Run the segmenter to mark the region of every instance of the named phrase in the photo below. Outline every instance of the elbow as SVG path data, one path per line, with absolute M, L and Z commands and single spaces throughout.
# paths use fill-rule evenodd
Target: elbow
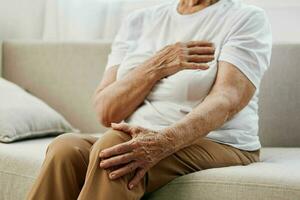
M 97 115 L 98 119 L 98 122 L 105 127 L 109 128 L 110 126 L 111 128 L 111 122 L 112 124 L 111 120 L 108 120 L 110 119 L 106 116 L 102 114 L 98 113 Z
M 226 121 L 231 119 L 240 109 L 239 108 L 239 97 L 232 91 L 228 92 L 223 90 L 224 91 L 219 91 L 215 93 L 214 92 L 216 101 L 217 100 L 219 107 L 218 105 L 218 110 L 225 114 L 226 116 Z
M 225 108 L 227 115 L 228 120 L 229 120 L 236 114 L 241 110 L 240 103 L 240 98 L 238 96 L 231 93 L 232 94 L 227 94 L 223 95 L 223 104 Z
M 97 113 L 98 121 L 101 125 L 105 127 L 110 128 L 112 123 L 119 123 L 123 120 L 118 120 L 117 118 L 112 116 L 109 114 L 108 114 L 104 111 L 101 112 L 101 110 Z
M 105 103 L 103 99 L 100 95 L 95 95 L 94 98 L 94 105 L 96 112 L 98 122 L 105 127 L 110 127 L 111 125 L 111 121 L 108 112 L 108 108 L 107 110 L 108 105 L 105 105 Z
M 98 122 L 105 127 L 109 127 L 107 128 L 111 127 L 111 122 L 112 124 L 111 116 L 110 118 L 108 113 L 107 115 L 107 111 L 104 109 L 100 107 L 102 106 L 97 106 L 96 109 Z
M 104 103 L 96 103 L 95 108 L 96 108 L 97 118 L 99 123 L 105 127 L 111 127 L 112 120 L 111 119 L 110 115 L 108 113 L 108 109 L 105 107 L 108 107 L 102 104 Z
M 110 126 L 111 128 L 111 123 L 118 123 L 123 120 L 118 120 L 117 117 L 118 117 L 113 110 L 113 105 L 109 104 L 104 100 L 100 101 L 102 100 L 95 102 L 95 105 L 98 122 L 105 127 L 109 128 Z

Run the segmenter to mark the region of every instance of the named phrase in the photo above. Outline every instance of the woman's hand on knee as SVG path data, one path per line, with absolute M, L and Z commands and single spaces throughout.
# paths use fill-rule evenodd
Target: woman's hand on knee
M 100 152 L 99 157 L 101 158 L 100 167 L 106 169 L 111 168 L 115 169 L 109 173 L 109 177 L 113 180 L 121 177 L 130 173 L 135 172 L 135 175 L 128 185 L 128 188 L 131 189 L 139 183 L 142 179 L 148 170 L 156 164 L 161 160 L 175 152 L 174 151 L 174 148 L 165 136 L 157 132 L 146 129 L 141 127 L 131 126 L 125 123 L 119 124 L 112 124 L 112 128 L 123 132 L 133 137 L 130 141 L 116 145 L 112 147 L 105 149 Z

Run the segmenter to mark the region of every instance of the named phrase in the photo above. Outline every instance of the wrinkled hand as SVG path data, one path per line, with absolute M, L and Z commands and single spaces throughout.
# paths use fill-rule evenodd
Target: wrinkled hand
M 215 60 L 214 56 L 215 50 L 214 46 L 211 42 L 203 41 L 191 41 L 186 43 L 180 42 L 164 47 L 162 50 L 158 51 L 155 55 L 145 62 L 147 68 L 152 68 L 159 71 L 160 79 L 161 79 L 174 74 L 182 70 L 205 70 L 209 68 L 208 62 Z
M 139 183 L 149 169 L 159 162 L 159 161 L 173 153 L 173 149 L 171 144 L 166 136 L 154 131 L 149 130 L 141 127 L 131 126 L 125 123 L 119 124 L 112 124 L 112 128 L 123 132 L 131 136 L 132 138 L 130 141 L 116 145 L 112 147 L 105 149 L 100 152 L 99 157 L 101 158 L 100 167 L 106 169 L 121 166 L 109 173 L 109 177 L 113 180 L 117 179 L 131 172 L 135 172 L 135 175 L 128 185 L 128 188 L 131 189 Z

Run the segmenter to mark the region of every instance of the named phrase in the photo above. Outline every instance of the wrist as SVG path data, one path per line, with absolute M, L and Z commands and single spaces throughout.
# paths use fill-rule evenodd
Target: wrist
M 140 66 L 135 68 L 135 70 L 138 74 L 139 72 L 140 77 L 142 77 L 146 79 L 144 80 L 148 80 L 155 83 L 159 81 L 161 79 L 161 75 L 158 70 L 151 66 L 151 65 L 144 64 Z
M 165 77 L 163 72 L 164 67 L 162 65 L 164 64 L 159 60 L 161 59 L 150 59 L 148 60 L 142 64 L 141 68 L 143 68 L 147 74 L 156 78 L 157 80 L 158 81 Z
M 177 128 L 173 127 L 169 127 L 162 130 L 161 130 L 159 134 L 164 138 L 169 149 L 171 149 L 172 153 L 174 153 L 180 150 L 181 149 L 180 146 L 181 146 L 180 141 L 182 139 L 178 138 L 178 132 Z

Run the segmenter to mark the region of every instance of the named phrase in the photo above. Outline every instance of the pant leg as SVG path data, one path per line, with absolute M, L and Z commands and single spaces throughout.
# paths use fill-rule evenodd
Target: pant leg
M 124 142 L 128 141 L 132 138 L 124 133 L 119 131 L 113 130 L 108 130 L 93 146 L 90 155 L 90 159 L 85 182 L 81 192 L 78 199 L 81 200 L 89 200 L 93 199 L 102 200 L 136 200 L 140 199 L 143 195 L 145 190 L 144 183 L 142 182 L 132 190 L 129 190 L 127 186 L 129 181 L 133 177 L 133 173 L 120 178 L 116 180 L 110 180 L 108 176 L 108 171 L 100 168 L 100 163 L 99 154 L 101 150 L 105 149 Z
M 94 143 L 98 138 L 86 135 L 69 133 L 61 135 L 54 139 L 52 143 L 48 147 L 45 159 L 38 177 L 30 191 L 27 197 L 28 200 L 76 200 L 80 192 L 83 185 L 89 160 L 90 149 Z
M 146 193 L 152 192 L 167 184 L 167 183 L 180 176 L 206 169 L 222 167 L 241 165 L 247 165 L 251 163 L 259 161 L 259 150 L 251 152 L 240 150 L 230 146 L 223 144 L 218 143 L 205 138 L 197 141 L 192 145 L 186 148 L 181 150 L 174 154 L 166 158 L 161 161 L 156 165 L 149 170 L 146 176 Z
M 132 190 L 128 190 L 127 185 L 133 174 L 128 175 L 116 180 L 110 180 L 108 176 L 108 172 L 99 167 L 100 162 L 99 155 L 101 150 L 132 139 L 129 136 L 121 132 L 113 130 L 109 130 L 104 136 L 95 143 L 90 154 L 90 160 L 85 182 L 84 186 L 79 196 L 78 200 L 87 200 L 91 199 L 104 200 L 110 199 L 121 200 L 137 200 L 141 198 L 145 192 L 152 192 L 163 186 L 172 180 L 180 176 L 206 169 L 238 165 L 246 165 L 259 160 L 259 151 L 251 152 L 243 151 L 224 144 L 217 143 L 207 139 L 199 139 L 195 144 L 183 149 L 161 161 L 157 165 L 150 169 L 145 178 L 141 181 L 139 185 Z

